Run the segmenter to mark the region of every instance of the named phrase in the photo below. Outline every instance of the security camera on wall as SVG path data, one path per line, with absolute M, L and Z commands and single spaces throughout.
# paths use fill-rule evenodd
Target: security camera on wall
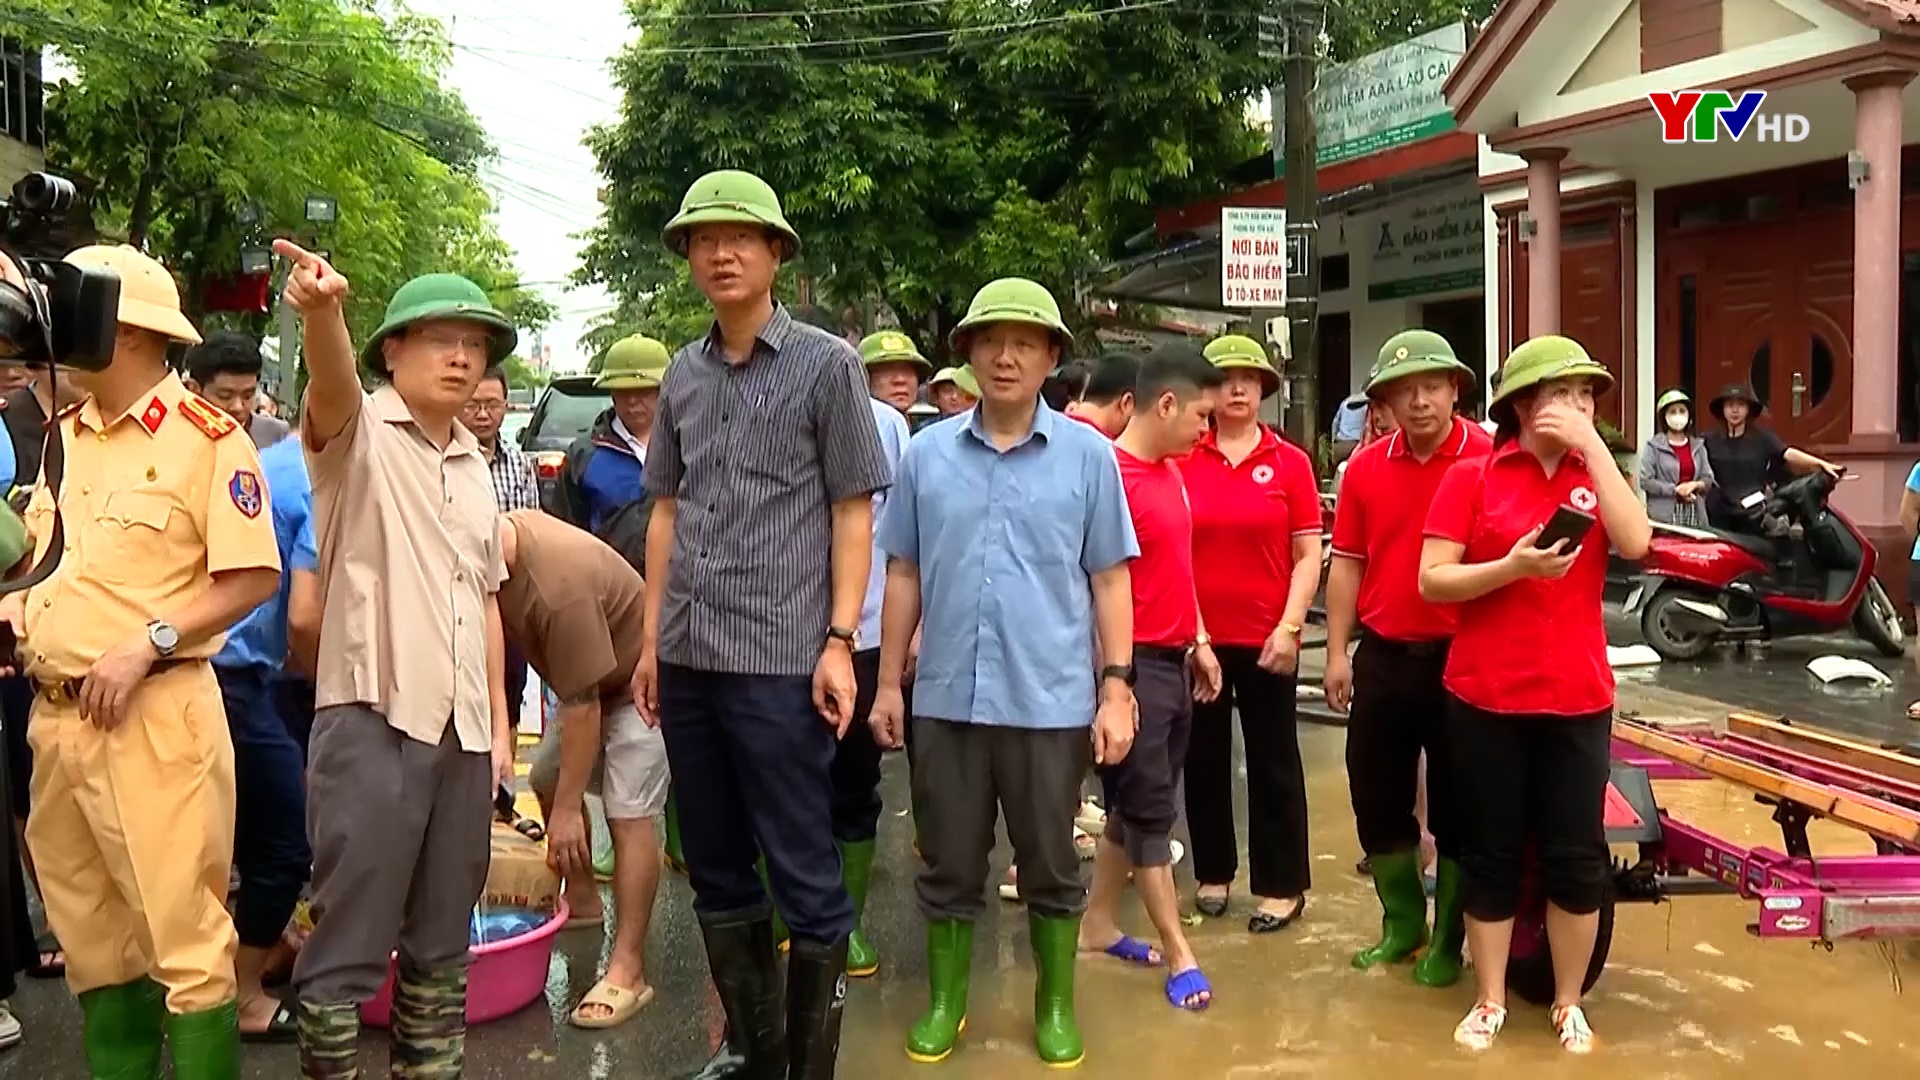
M 1277 347 L 1280 357 L 1284 360 L 1291 360 L 1291 320 L 1283 315 L 1268 320 L 1266 326 L 1267 340 Z

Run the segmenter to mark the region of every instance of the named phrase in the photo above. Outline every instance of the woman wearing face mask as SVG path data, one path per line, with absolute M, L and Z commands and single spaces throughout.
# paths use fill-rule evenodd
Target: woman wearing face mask
M 1655 406 L 1664 429 L 1649 438 L 1640 453 L 1638 484 L 1645 495 L 1648 517 L 1657 522 L 1699 528 L 1707 524 L 1702 502 L 1706 492 L 1714 486 L 1714 472 L 1703 440 L 1693 434 L 1690 397 L 1676 388 L 1663 394 Z
M 1441 482 L 1430 506 L 1421 558 L 1420 593 L 1428 602 L 1458 604 L 1458 627 L 1444 669 L 1456 790 L 1462 793 L 1467 933 L 1478 991 L 1477 1002 L 1455 1030 L 1456 1043 L 1473 1050 L 1489 1049 L 1506 1021 L 1506 972 L 1528 844 L 1548 906 L 1546 920 L 1556 986 L 1550 1020 L 1565 1051 L 1586 1054 L 1594 1045 L 1581 1000 L 1610 868 L 1603 818 L 1615 686 L 1607 658 L 1602 597 L 1611 545 L 1630 561 L 1644 556 L 1652 532 L 1645 511 L 1593 424 L 1594 398 L 1614 381 L 1612 375 L 1569 338 L 1548 336 L 1530 340 L 1510 355 L 1490 411 L 1498 427 L 1490 457 L 1456 464 Z M 1543 528 L 1565 506 L 1593 519 L 1584 536 L 1537 547 Z

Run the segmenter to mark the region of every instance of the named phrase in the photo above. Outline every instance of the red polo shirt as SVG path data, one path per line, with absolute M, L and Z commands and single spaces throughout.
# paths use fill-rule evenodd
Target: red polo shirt
M 1135 643 L 1183 649 L 1194 642 L 1198 631 L 1192 537 L 1192 517 L 1180 470 L 1172 460 L 1151 462 L 1138 458 L 1117 445 L 1115 451 L 1140 552 L 1130 566 L 1133 600 L 1133 639 Z
M 1201 614 L 1210 637 L 1221 645 L 1260 647 L 1279 624 L 1284 613 L 1293 567 L 1292 540 L 1301 533 L 1320 534 L 1322 527 L 1319 493 L 1310 458 L 1301 450 L 1263 426 L 1259 446 L 1237 465 L 1230 464 L 1209 432 L 1181 467 L 1192 507 L 1194 559 Z
M 1458 614 L 1452 605 L 1432 605 L 1420 597 L 1417 583 L 1424 528 L 1436 489 L 1455 462 L 1483 457 L 1491 450 L 1492 438 L 1476 424 L 1456 418 L 1434 454 L 1424 463 L 1412 455 L 1402 431 L 1362 447 L 1349 459 L 1338 497 L 1332 537 L 1333 555 L 1364 562 L 1358 605 L 1359 621 L 1371 632 L 1393 641 L 1420 642 L 1452 637 Z
M 1102 427 L 1092 419 L 1076 413 L 1064 413 L 1068 418 L 1079 422 L 1091 428 L 1100 434 L 1103 438 L 1112 439 Z
M 1458 624 L 1443 680 L 1447 690 L 1469 705 L 1494 713 L 1581 716 L 1613 708 L 1615 681 L 1607 659 L 1602 597 L 1610 548 L 1601 525 L 1595 524 L 1570 572 L 1560 580 L 1521 579 L 1460 606 Z M 1487 459 L 1459 461 L 1439 483 L 1424 534 L 1465 545 L 1464 563 L 1489 563 L 1504 557 L 1525 533 L 1548 522 L 1558 507 L 1566 504 L 1598 516 L 1592 476 L 1580 454 L 1568 453 L 1552 476 L 1514 440 L 1496 448 Z

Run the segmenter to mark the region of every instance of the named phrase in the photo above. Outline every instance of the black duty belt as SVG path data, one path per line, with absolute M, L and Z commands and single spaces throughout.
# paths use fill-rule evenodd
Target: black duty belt
M 84 682 L 81 677 L 54 681 L 34 679 L 35 693 L 49 703 L 57 706 L 78 702 Z M 150 668 L 147 677 L 151 678 L 174 668 L 189 664 L 207 662 L 198 658 L 177 658 L 157 660 Z
M 1185 662 L 1191 650 L 1187 647 L 1177 647 L 1136 643 L 1132 646 L 1135 661 L 1143 659 L 1165 660 L 1181 663 Z
M 1409 641 L 1386 638 L 1362 628 L 1363 641 L 1411 658 L 1431 658 L 1445 655 L 1451 644 L 1451 638 L 1432 639 L 1417 641 Z

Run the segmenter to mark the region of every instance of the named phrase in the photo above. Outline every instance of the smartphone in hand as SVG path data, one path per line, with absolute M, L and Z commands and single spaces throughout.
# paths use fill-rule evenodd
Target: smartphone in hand
M 1595 517 L 1569 506 L 1560 506 L 1535 541 L 1535 548 L 1543 550 L 1549 549 L 1562 540 L 1568 541 L 1563 553 L 1570 552 L 1580 545 L 1597 521 Z

